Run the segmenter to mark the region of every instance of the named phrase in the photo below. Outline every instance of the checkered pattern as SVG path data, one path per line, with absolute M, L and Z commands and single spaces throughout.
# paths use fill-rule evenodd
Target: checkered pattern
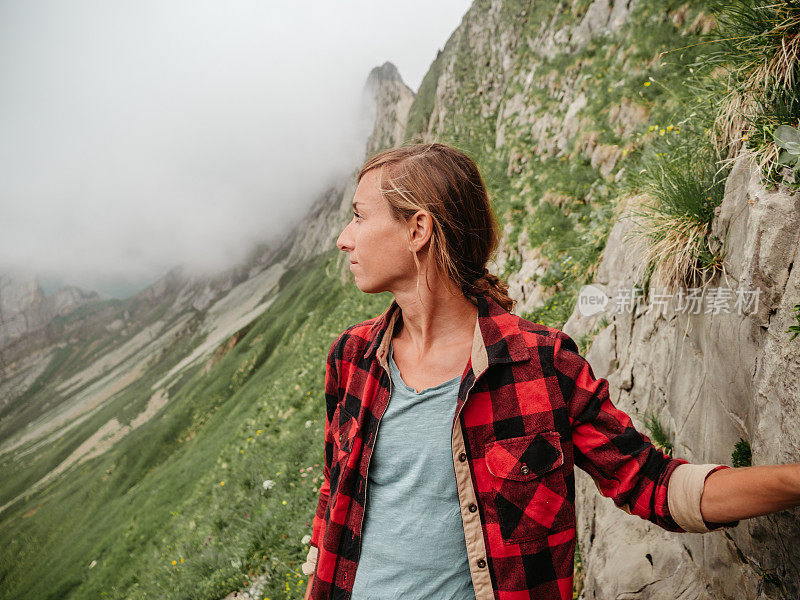
M 683 460 L 672 459 L 655 448 L 609 400 L 608 380 L 595 378 L 587 361 L 579 355 L 575 341 L 562 332 L 511 314 L 488 296 L 478 295 L 478 322 L 489 365 L 475 377 L 472 358 L 465 368 L 459 390 L 457 411 L 464 437 L 469 468 L 476 495 L 491 582 L 496 600 L 540 599 L 571 599 L 576 530 L 574 465 L 592 475 L 602 494 L 611 498 L 619 506 L 670 531 L 682 531 L 668 512 L 667 486 L 670 475 Z M 395 301 L 383 315 L 350 327 L 330 346 L 325 381 L 326 410 L 324 479 L 313 524 L 312 543 L 319 551 L 311 598 L 349 599 L 359 556 L 367 470 L 379 423 L 389 399 L 389 377 L 376 357 L 376 351 L 388 329 L 389 318 L 398 307 Z M 403 326 L 401 314 L 394 329 Z

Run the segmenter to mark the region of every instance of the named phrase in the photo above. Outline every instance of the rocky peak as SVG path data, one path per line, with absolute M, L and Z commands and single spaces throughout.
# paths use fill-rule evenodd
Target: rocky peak
M 414 93 L 403 81 L 395 65 L 386 61 L 383 65 L 373 68 L 368 77 L 364 89 L 364 95 L 367 106 L 374 112 L 371 120 L 374 124 L 372 132 L 367 142 L 366 155 L 369 156 L 383 149 L 400 144 L 403 140 L 409 110 L 414 99 Z
M 100 299 L 96 292 L 84 290 L 72 285 L 63 286 L 48 296 L 44 294 L 38 277 L 30 273 L 18 272 L 7 272 L 0 276 L 0 349 L 21 338 L 41 329 L 50 323 L 55 317 L 67 315 L 82 306 Z

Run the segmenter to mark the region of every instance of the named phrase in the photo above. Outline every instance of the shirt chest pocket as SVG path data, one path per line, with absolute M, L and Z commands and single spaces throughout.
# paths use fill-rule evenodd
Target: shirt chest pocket
M 574 512 L 572 504 L 568 499 L 567 488 L 563 471 L 564 457 L 558 432 L 546 431 L 524 436 L 493 441 L 487 444 L 485 457 L 487 469 L 492 476 L 494 506 L 502 537 L 508 543 L 516 543 L 533 540 L 574 526 Z

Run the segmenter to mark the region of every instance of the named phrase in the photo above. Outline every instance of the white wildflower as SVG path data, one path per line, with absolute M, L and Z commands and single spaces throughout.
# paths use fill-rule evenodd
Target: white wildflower
M 305 428 L 310 428 L 312 426 L 313 422 L 311 420 L 307 420 L 305 423 Z
M 264 490 L 270 490 L 271 488 L 275 486 L 275 481 L 268 479 L 263 482 L 262 486 Z
M 301 540 L 301 544 L 304 545 L 308 545 L 311 540 L 311 536 L 307 534 Z

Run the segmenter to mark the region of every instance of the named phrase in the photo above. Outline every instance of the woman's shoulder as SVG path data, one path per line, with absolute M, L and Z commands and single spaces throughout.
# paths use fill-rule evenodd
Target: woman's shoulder
M 356 354 L 363 353 L 372 341 L 373 327 L 381 316 L 377 316 L 348 326 L 333 342 L 331 346 L 331 352 L 335 353 L 340 360 L 346 356 L 353 356 Z
M 520 331 L 532 337 L 538 336 L 554 340 L 557 339 L 563 340 L 570 337 L 562 330 L 533 321 L 529 320 L 517 315 L 510 313 L 516 321 L 516 324 Z
M 517 319 L 517 323 L 520 331 L 526 339 L 529 348 L 543 346 L 557 346 L 559 351 L 567 350 L 570 353 L 578 354 L 578 347 L 576 343 L 570 335 L 560 329 L 525 319 L 516 315 L 512 315 Z

